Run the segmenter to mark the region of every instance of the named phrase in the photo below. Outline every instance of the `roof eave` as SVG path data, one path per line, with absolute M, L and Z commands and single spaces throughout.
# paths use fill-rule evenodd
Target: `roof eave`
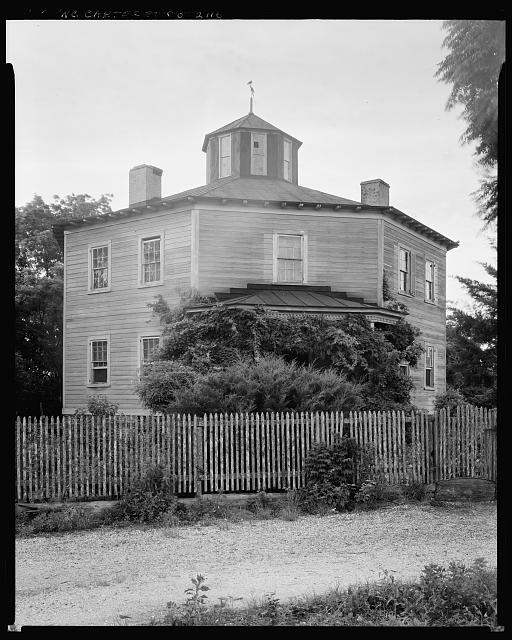
M 116 211 L 96 216 L 69 221 L 67 223 L 54 225 L 51 229 L 60 229 L 64 230 L 68 227 L 90 224 L 108 219 L 116 219 L 138 214 L 148 210 L 153 211 L 160 209 L 172 208 L 173 206 L 183 202 L 188 202 L 192 203 L 203 200 L 216 200 L 223 204 L 240 202 L 246 206 L 250 204 L 281 207 L 291 205 L 299 208 L 308 207 L 317 209 L 326 208 L 349 210 L 353 209 L 357 211 L 363 208 L 382 212 L 392 218 L 396 219 L 427 237 L 446 247 L 447 251 L 459 246 L 459 242 L 453 241 L 397 209 L 389 206 L 346 203 L 323 203 L 274 200 L 247 199 L 232 197 L 210 196 L 206 194 L 197 196 L 185 195 L 174 199 L 170 196 L 166 199 L 156 198 Z

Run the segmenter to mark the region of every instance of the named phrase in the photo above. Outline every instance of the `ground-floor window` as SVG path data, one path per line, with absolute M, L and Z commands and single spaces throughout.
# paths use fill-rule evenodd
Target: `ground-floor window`
M 91 385 L 108 385 L 110 382 L 110 376 L 109 372 L 110 366 L 110 359 L 109 338 L 91 338 L 89 341 L 89 372 L 88 383 Z
M 434 347 L 427 344 L 425 352 L 425 386 L 428 388 L 434 388 L 434 358 L 435 356 Z

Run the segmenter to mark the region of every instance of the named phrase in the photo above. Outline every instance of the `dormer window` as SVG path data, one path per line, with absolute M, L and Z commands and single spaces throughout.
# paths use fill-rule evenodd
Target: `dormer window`
M 267 139 L 266 134 L 256 133 L 251 133 L 251 174 L 256 175 L 267 175 Z
M 290 140 L 284 139 L 283 167 L 283 179 L 292 182 L 292 144 Z
M 231 134 L 219 137 L 219 177 L 221 178 L 226 177 L 231 175 Z

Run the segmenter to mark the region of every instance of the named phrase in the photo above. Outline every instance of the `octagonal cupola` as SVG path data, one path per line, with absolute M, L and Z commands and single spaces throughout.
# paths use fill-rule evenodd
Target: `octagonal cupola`
M 279 179 L 298 185 L 298 150 L 302 142 L 267 122 L 250 111 L 247 115 L 206 135 L 202 149 L 206 154 L 206 182 L 210 183 L 221 178 L 232 177 L 239 177 L 260 179 L 265 178 Z

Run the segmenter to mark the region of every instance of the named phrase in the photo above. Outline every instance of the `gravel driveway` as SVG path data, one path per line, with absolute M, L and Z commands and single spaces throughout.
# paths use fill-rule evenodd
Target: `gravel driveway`
M 496 566 L 496 505 L 481 502 L 464 508 L 441 508 L 428 505 L 398 505 L 377 511 L 337 514 L 322 517 L 304 516 L 295 521 L 269 520 L 206 526 L 190 526 L 177 529 L 179 537 L 173 537 L 163 529 L 105 529 L 16 539 L 16 625 L 119 625 L 118 615 L 131 616 L 127 624 L 147 624 L 152 615 L 161 616 L 168 600 L 183 602 L 191 577 L 201 572 L 207 579 L 209 603 L 215 603 L 220 596 L 261 597 L 272 590 L 282 600 L 360 581 L 380 579 L 383 569 L 395 571 L 397 577 L 416 577 L 427 562 L 446 564 L 453 559 L 470 563 L 477 557 L 484 557 L 490 565 Z

